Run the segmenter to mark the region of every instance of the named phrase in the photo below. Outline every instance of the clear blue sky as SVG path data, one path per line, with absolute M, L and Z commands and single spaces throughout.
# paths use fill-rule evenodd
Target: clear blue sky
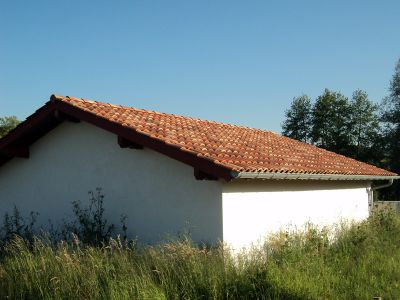
M 373 101 L 379 101 L 386 95 L 395 64 L 400 55 L 400 1 L 235 1 L 175 0 L 87 1 L 40 1 L 0 0 L 0 116 L 13 115 L 23 119 L 46 102 L 52 93 L 88 98 L 120 104 L 267 129 L 280 132 L 280 125 L 293 97 L 305 93 L 314 98 L 327 88 L 339 91 L 350 97 L 355 88 L 365 89 Z

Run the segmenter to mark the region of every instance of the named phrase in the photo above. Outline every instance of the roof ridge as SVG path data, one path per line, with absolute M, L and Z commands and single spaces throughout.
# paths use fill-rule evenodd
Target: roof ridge
M 282 136 L 281 134 L 274 132 L 270 130 L 263 129 L 242 125 L 232 124 L 234 123 L 221 122 L 212 120 L 204 119 L 197 117 L 193 117 L 182 115 L 170 113 L 161 112 L 159 111 L 140 108 L 132 107 L 133 106 L 118 105 L 107 102 L 100 101 L 83 98 L 79 98 L 71 96 L 63 96 L 54 94 L 50 96 L 50 100 L 55 101 L 64 101 L 65 98 L 84 102 L 101 104 L 117 108 L 131 109 L 136 111 L 140 111 L 148 113 L 152 113 L 162 115 L 175 117 L 197 121 L 206 122 L 208 123 L 221 125 L 244 129 L 249 129 L 260 132 L 270 133 L 275 135 Z

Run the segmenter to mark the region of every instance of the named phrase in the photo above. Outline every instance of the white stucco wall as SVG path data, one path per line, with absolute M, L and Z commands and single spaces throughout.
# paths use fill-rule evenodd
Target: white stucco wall
M 138 236 L 141 242 L 154 242 L 160 240 L 165 233 L 174 234 L 186 228 L 190 231 L 194 240 L 212 242 L 222 238 L 222 187 L 220 181 L 199 181 L 194 179 L 193 168 L 151 150 L 121 149 L 117 142 L 117 136 L 87 123 L 63 123 L 31 146 L 29 159 L 15 158 L 0 168 L 0 219 L 6 211 L 12 211 L 14 204 L 26 215 L 32 210 L 40 213 L 39 220 L 43 225 L 49 218 L 58 221 L 71 215 L 71 201 L 75 200 L 88 201 L 88 191 L 101 186 L 105 195 L 105 207 L 108 220 L 118 225 L 121 213 L 127 215 L 128 231 L 131 237 Z
M 288 180 L 282 181 L 241 180 L 223 184 L 223 232 L 224 240 L 236 249 L 258 243 L 263 241 L 266 235 L 284 229 L 296 226 L 300 228 L 307 222 L 320 225 L 331 225 L 343 219 L 360 220 L 368 217 L 368 197 L 367 188 L 370 184 L 369 182 L 313 181 L 294 181 Z
M 229 183 L 221 181 L 197 181 L 193 175 L 193 168 L 148 149 L 138 150 L 120 148 L 115 135 L 84 122 L 79 123 L 63 123 L 31 146 L 29 159 L 15 158 L 0 168 L 0 222 L 6 211 L 11 212 L 15 204 L 25 216 L 31 211 L 40 212 L 39 223 L 47 225 L 47 220 L 60 221 L 72 216 L 71 201 L 78 200 L 88 202 L 88 191 L 102 186 L 105 196 L 106 218 L 118 226 L 121 213 L 127 215 L 128 234 L 132 237 L 138 236 L 141 242 L 156 242 L 163 238 L 166 233 L 175 234 L 185 229 L 190 231 L 194 240 L 212 242 L 222 239 L 237 248 L 256 242 L 267 233 L 276 231 L 289 225 L 301 226 L 308 221 L 322 225 L 331 224 L 342 218 L 359 220 L 368 216 L 368 182 L 351 182 L 252 180 L 235 180 Z

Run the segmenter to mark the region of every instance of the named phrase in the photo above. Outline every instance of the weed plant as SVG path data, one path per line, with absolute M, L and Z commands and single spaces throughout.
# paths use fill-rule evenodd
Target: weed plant
M 34 237 L 40 237 L 55 244 L 61 240 L 73 242 L 71 241 L 78 239 L 86 245 L 101 246 L 106 241 L 116 234 L 116 226 L 109 223 L 105 217 L 104 199 L 104 195 L 101 188 L 96 188 L 95 191 L 89 191 L 89 200 L 86 204 L 79 201 L 72 201 L 72 218 L 68 221 L 64 220 L 58 227 L 55 227 L 51 219 L 46 229 L 36 227 L 37 216 L 40 216 L 38 212 L 31 211 L 28 218 L 24 216 L 16 206 L 14 206 L 12 213 L 5 213 L 2 226 L 0 228 L 0 245 L 9 242 L 14 236 L 18 236 L 25 240 L 32 242 Z M 120 219 L 121 225 L 118 231 L 122 234 L 123 240 L 127 239 L 126 215 L 121 215 Z
M 381 211 L 361 223 L 340 226 L 329 230 L 317 228 L 310 225 L 303 231 L 282 232 L 271 237 L 264 245 L 245 252 L 232 254 L 224 245 L 209 247 L 195 245 L 187 238 L 151 246 L 142 246 L 119 239 L 110 239 L 100 247 L 84 243 L 76 236 L 71 242 L 60 242 L 56 245 L 44 239 L 33 238 L 31 242 L 16 236 L 1 249 L 0 262 L 0 299 L 9 299 L 371 299 L 377 295 L 385 299 L 400 299 L 400 217 L 390 212 Z

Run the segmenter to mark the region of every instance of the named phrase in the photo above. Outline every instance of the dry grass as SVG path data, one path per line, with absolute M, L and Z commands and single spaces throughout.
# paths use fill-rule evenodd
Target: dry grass
M 42 239 L 37 239 L 31 244 L 17 237 L 2 249 L 0 259 L 0 298 L 19 299 L 239 299 L 371 299 L 375 296 L 380 296 L 384 299 L 400 299 L 400 218 L 389 212 L 379 212 L 367 221 L 331 230 L 316 228 L 310 225 L 305 231 L 278 234 L 262 247 L 234 257 L 221 245 L 211 248 L 195 246 L 188 239 L 151 246 L 128 245 L 112 239 L 102 247 L 83 246 L 77 239 L 70 243 L 63 242 L 54 246 Z

